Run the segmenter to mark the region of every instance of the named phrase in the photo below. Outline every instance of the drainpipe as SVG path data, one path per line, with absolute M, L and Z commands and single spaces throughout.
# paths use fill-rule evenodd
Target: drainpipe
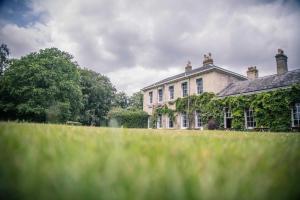
M 188 111 L 187 115 L 188 119 L 188 129 L 192 128 L 191 127 L 191 123 L 189 122 L 191 122 L 189 114 L 190 108 L 190 76 L 188 79 Z

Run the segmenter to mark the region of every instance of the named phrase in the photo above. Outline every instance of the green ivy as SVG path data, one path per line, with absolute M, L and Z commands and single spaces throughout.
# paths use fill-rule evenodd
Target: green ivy
M 195 111 L 200 112 L 201 118 L 205 125 L 212 116 L 218 123 L 220 128 L 224 128 L 224 107 L 230 108 L 233 117 L 232 124 L 232 128 L 236 130 L 245 130 L 245 125 L 244 110 L 251 107 L 254 111 L 254 115 L 257 127 L 261 127 L 268 128 L 272 131 L 286 131 L 290 130 L 291 124 L 291 108 L 296 102 L 300 102 L 300 84 L 296 84 L 291 87 L 283 89 L 279 89 L 267 92 L 259 93 L 248 95 L 228 96 L 230 97 L 220 98 L 213 93 L 204 93 L 200 95 L 193 95 L 183 98 L 179 98 L 175 101 L 176 107 L 176 111 L 169 109 L 166 105 L 156 108 L 153 115 L 154 127 L 158 114 L 166 114 L 174 118 L 175 118 L 175 112 L 181 113 L 185 111 L 188 115 L 191 123 L 194 118 L 193 115 Z

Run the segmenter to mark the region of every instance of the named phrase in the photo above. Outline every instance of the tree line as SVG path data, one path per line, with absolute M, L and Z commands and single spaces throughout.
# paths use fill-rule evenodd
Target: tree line
M 143 96 L 141 92 L 134 93 L 131 97 L 127 96 L 125 92 L 118 92 L 108 77 L 87 68 L 80 67 L 71 54 L 55 48 L 42 49 L 24 56 L 19 59 L 9 59 L 10 51 L 6 44 L 1 44 L 0 50 L 0 120 L 21 120 L 35 122 L 65 123 L 67 121 L 74 121 L 79 122 L 85 125 L 106 125 L 108 122 L 108 112 L 114 108 L 123 109 L 122 112 L 127 110 L 140 112 L 142 109 Z

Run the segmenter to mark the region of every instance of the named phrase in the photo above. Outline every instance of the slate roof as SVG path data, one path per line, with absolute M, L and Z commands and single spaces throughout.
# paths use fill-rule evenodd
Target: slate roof
M 202 73 L 213 70 L 218 70 L 223 72 L 224 73 L 230 74 L 242 80 L 246 80 L 246 77 L 243 76 L 237 73 L 233 72 L 230 71 L 214 65 L 213 64 L 209 64 L 204 66 L 196 68 L 188 72 L 184 72 L 167 78 L 162 80 L 143 88 L 142 90 L 150 89 L 150 88 L 162 85 L 162 84 L 174 81 L 174 80 L 182 78 L 186 78 L 193 75 Z
M 295 84 L 300 83 L 300 69 L 296 69 L 298 70 L 289 71 L 281 75 L 276 75 L 278 74 L 258 78 L 253 80 L 248 80 L 235 82 L 230 84 L 224 89 L 220 92 L 218 94 L 219 97 L 222 97 L 235 95 L 251 93 L 255 93 L 263 91 L 275 89 L 289 86 Z

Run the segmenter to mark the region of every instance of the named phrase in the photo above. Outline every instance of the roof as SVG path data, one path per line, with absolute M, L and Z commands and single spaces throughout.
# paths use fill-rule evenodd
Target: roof
M 160 81 L 156 82 L 155 83 L 143 88 L 142 90 L 144 91 L 144 90 L 159 86 L 176 80 L 184 78 L 187 78 L 194 75 L 203 73 L 214 70 L 223 72 L 224 73 L 229 74 L 238 78 L 242 80 L 246 80 L 247 79 L 246 77 L 239 74 L 222 68 L 214 65 L 213 64 L 209 64 L 204 66 L 196 68 L 190 71 L 181 73 L 174 76 L 169 77 Z
M 263 77 L 257 78 L 253 80 L 240 81 L 229 84 L 227 87 L 220 92 L 218 94 L 219 97 L 222 97 L 235 95 L 251 93 L 256 93 L 268 90 L 274 90 L 272 89 L 282 88 L 290 86 L 294 84 L 300 83 L 300 69 L 296 69 L 298 70 L 289 71 L 283 74 L 279 75 L 276 75 L 278 74 Z

